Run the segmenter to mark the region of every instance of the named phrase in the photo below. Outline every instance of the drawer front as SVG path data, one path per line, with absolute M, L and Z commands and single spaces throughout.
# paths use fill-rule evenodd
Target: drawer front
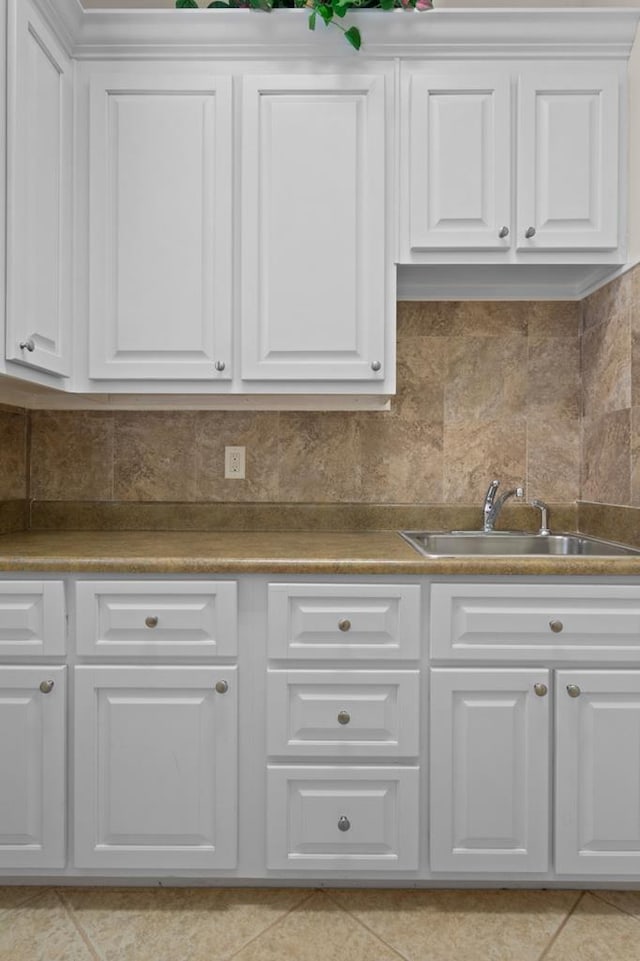
M 150 657 L 181 656 L 205 657 L 232 656 L 237 653 L 237 588 L 235 582 L 200 581 L 196 582 L 140 581 L 80 581 L 77 585 L 77 651 L 85 655 Z
M 351 758 L 375 756 L 386 757 L 413 756 L 419 753 L 419 671 L 270 671 L 268 675 L 268 752 L 272 755 L 292 756 L 298 755 L 347 757 Z
M 632 661 L 640 656 L 640 588 L 633 585 L 543 585 L 533 584 L 436 584 L 431 587 L 431 657 L 453 660 L 516 661 L 541 657 L 547 662 L 554 659 L 566 661 Z
M 66 631 L 65 616 L 64 586 L 62 581 L 7 581 L 0 583 L 0 657 L 16 655 L 22 657 L 63 655 L 65 651 L 65 635 Z
M 279 658 L 316 659 L 330 658 L 353 659 L 414 659 L 420 656 L 420 587 L 415 585 L 364 584 L 360 585 L 310 584 L 270 584 L 268 590 L 268 620 L 269 656 Z
M 268 837 L 267 858 L 269 869 L 295 869 L 364 871 L 417 869 L 419 852 L 418 813 L 418 768 L 269 767 L 268 771 L 267 830 Z

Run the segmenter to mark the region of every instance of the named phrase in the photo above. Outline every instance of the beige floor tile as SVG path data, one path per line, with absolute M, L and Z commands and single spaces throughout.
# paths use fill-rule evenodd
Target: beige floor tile
M 183 888 L 167 889 L 137 889 L 76 888 L 63 891 L 62 896 L 103 961 L 224 961 L 309 896 L 310 892 L 304 889 Z
M 14 908 L 30 900 L 43 894 L 47 889 L 36 886 L 0 886 L 0 914 L 5 910 Z
M 402 961 L 398 954 L 367 931 L 356 921 L 343 911 L 323 893 L 317 893 L 267 932 L 262 935 L 234 957 L 234 961 Z
M 55 892 L 48 891 L 39 897 L 11 910 L 5 911 L 0 917 L 0 961 L 96 961 L 96 957 L 87 947 Z
M 459 890 L 425 891 L 335 890 L 328 895 L 411 961 L 536 961 L 580 895 L 571 891 L 463 891 Z
M 640 922 L 612 906 L 589 894 L 585 894 L 548 953 L 544 957 L 544 961 L 640 961 Z
M 640 891 L 608 890 L 594 890 L 592 893 L 623 911 L 640 918 Z

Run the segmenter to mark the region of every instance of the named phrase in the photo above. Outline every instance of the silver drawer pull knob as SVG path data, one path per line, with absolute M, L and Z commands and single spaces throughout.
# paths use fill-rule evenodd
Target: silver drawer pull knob
M 503 226 L 500 230 L 498 235 L 500 239 L 502 239 L 506 238 L 509 234 L 509 229 L 507 226 Z
M 32 338 L 28 338 L 28 339 L 19 343 L 19 348 L 22 350 L 26 350 L 32 353 L 35 349 L 35 343 Z
M 54 680 L 48 680 L 46 681 L 42 681 L 39 686 L 39 690 L 44 694 L 50 694 L 54 687 Z
M 157 627 L 158 623 L 158 616 L 149 616 L 145 618 L 145 624 L 147 628 L 153 628 Z
M 341 619 L 338 623 L 339 630 L 343 632 L 348 632 L 351 628 L 351 620 L 344 618 L 346 619 Z
M 573 698 L 577 698 L 581 694 L 581 690 L 579 686 L 574 684 L 568 684 L 567 687 L 567 692 L 569 696 Z
M 342 725 L 345 725 L 349 723 L 351 719 L 351 716 L 349 712 L 345 710 L 342 710 L 338 713 L 337 718 L 338 722 Z
M 228 684 L 225 680 L 221 680 L 216 683 L 215 688 L 216 692 L 220 694 L 226 694 L 229 688 Z
M 225 362 L 221 361 L 217 360 L 219 361 L 216 361 L 214 366 L 216 371 L 221 372 L 225 370 Z
M 351 826 L 351 822 L 350 822 L 349 818 L 343 815 L 339 817 L 338 824 L 338 829 L 343 832 L 345 832 L 349 830 Z
M 376 360 L 371 363 L 371 367 L 372 371 L 377 372 L 381 370 L 382 365 L 380 361 Z
M 534 686 L 534 690 L 537 696 L 542 697 L 546 696 L 548 692 L 547 686 L 543 683 L 535 683 Z
M 562 632 L 564 626 L 562 621 L 558 620 L 553 620 L 549 622 L 549 626 L 552 632 L 557 633 Z
M 536 234 L 536 230 L 534 226 L 529 226 L 525 232 L 525 238 L 529 239 L 533 238 Z

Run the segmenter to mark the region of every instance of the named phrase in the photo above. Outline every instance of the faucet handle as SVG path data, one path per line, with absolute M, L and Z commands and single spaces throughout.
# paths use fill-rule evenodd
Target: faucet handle
M 487 489 L 484 502 L 486 506 L 491 507 L 495 499 L 496 493 L 501 482 L 497 479 L 493 479 L 490 483 Z

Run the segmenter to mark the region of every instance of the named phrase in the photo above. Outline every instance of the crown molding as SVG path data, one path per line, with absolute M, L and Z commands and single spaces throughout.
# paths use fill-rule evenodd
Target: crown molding
M 628 59 L 640 17 L 640 8 L 591 7 L 537 8 L 450 8 L 421 13 L 398 10 L 389 13 L 373 10 L 350 13 L 349 22 L 360 26 L 364 40 L 360 55 L 351 49 L 338 31 L 319 25 L 313 34 L 308 30 L 306 10 L 277 10 L 267 14 L 250 10 L 84 9 L 78 0 L 35 0 L 76 59 L 150 59 L 158 57 L 174 59 L 302 58 L 312 56 L 358 62 L 358 57 L 377 58 L 507 59 L 550 58 Z

